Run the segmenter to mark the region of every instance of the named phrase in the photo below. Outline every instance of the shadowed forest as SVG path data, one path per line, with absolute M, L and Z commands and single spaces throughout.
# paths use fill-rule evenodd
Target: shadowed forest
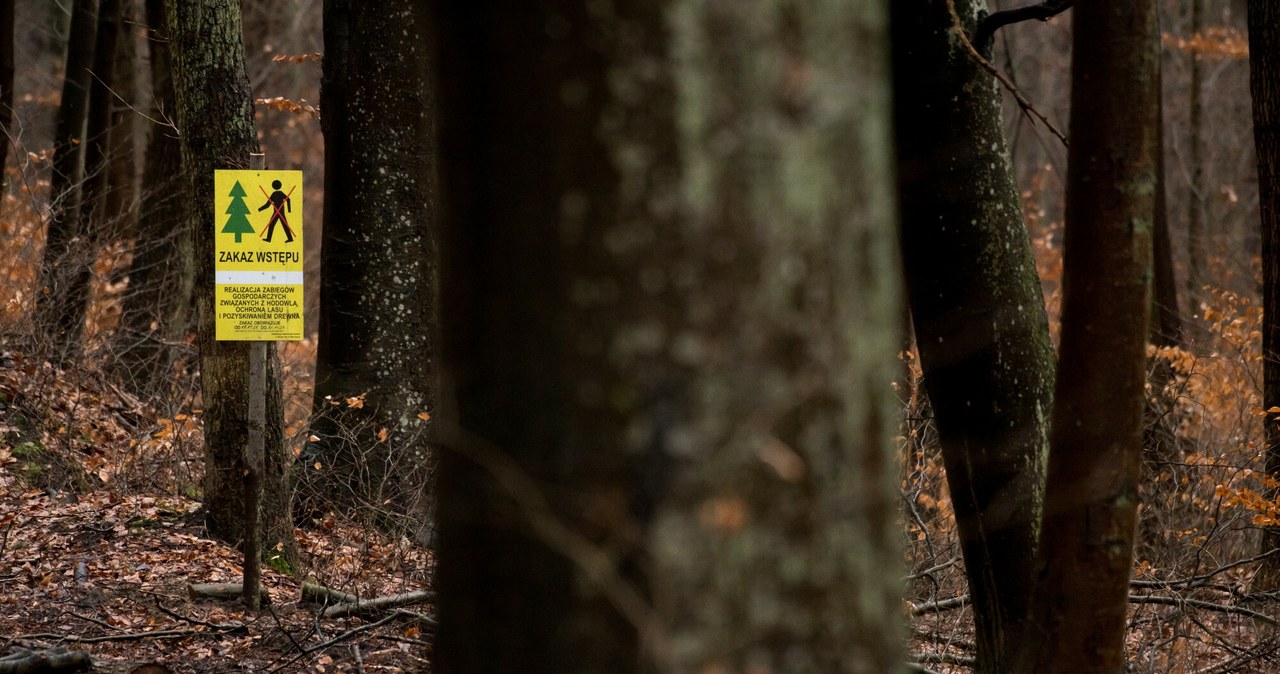
M 578 2 L 503 0 L 477 8 L 444 2 L 320 0 L 8 0 L 0 3 L 0 122 L 7 137 L 0 202 L 0 672 L 689 672 L 698 674 L 1122 672 L 1208 674 L 1280 671 L 1280 9 L 1268 0 L 855 0 Z M 266 231 L 279 217 L 302 223 L 302 340 L 215 340 L 216 296 L 230 283 L 214 252 Z M 214 170 L 302 171 L 305 196 L 267 180 L 234 196 L 216 192 Z

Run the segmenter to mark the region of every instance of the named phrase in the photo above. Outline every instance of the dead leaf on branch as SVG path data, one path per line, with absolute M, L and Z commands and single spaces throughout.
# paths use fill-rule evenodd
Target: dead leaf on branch
M 295 101 L 282 97 L 278 96 L 273 98 L 263 98 L 255 99 L 255 104 L 264 106 L 270 109 L 283 112 L 290 112 L 299 115 L 304 115 L 314 118 L 319 118 L 319 109 L 315 106 L 309 103 L 304 99 L 299 99 Z

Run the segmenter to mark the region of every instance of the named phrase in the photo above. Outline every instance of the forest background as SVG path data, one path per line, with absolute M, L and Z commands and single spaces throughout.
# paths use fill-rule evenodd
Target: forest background
M 291 567 L 265 571 L 279 613 L 256 617 L 229 605 L 188 600 L 179 582 L 235 581 L 241 572 L 237 552 L 204 536 L 196 517 L 204 470 L 198 381 L 180 375 L 164 396 L 143 396 L 115 378 L 122 310 L 132 287 L 127 271 L 143 242 L 127 228 L 96 257 L 81 352 L 72 367 L 44 357 L 32 328 L 51 200 L 50 176 L 70 14 L 58 3 L 14 2 L 17 64 L 6 190 L 0 210 L 0 325 L 6 337 L 0 375 L 4 393 L 0 569 L 7 614 L 0 622 L 6 645 L 86 647 L 123 670 L 148 660 L 216 672 L 232 661 L 253 669 L 332 671 L 414 670 L 428 666 L 431 617 L 357 617 L 321 626 L 301 603 L 290 603 L 302 583 Z M 1171 452 L 1148 464 L 1126 648 L 1137 671 L 1230 672 L 1275 662 L 1274 620 L 1245 598 L 1260 528 L 1278 519 L 1262 466 L 1263 425 L 1272 413 L 1261 405 L 1260 235 L 1244 1 L 1161 0 L 1162 101 L 1168 220 L 1182 337 L 1152 354 L 1152 368 L 1170 371 L 1149 393 L 1160 406 L 1148 424 L 1149 442 Z M 899 440 L 911 660 L 940 672 L 973 671 L 979 648 L 940 449 L 914 348 L 904 344 L 900 379 L 893 386 L 903 404 Z M 1064 129 L 1069 116 L 1070 12 L 1046 22 L 1015 25 L 997 33 L 993 62 L 1044 119 L 1035 118 L 1004 88 L 1004 126 L 1053 337 L 1058 340 L 1067 149 L 1043 120 Z M 320 2 L 242 2 L 247 66 L 259 143 L 272 168 L 301 168 L 307 176 L 306 221 L 318 229 L 324 210 L 324 152 L 318 113 L 323 45 Z M 375 514 L 321 510 L 299 531 L 300 564 L 314 581 L 366 597 L 427 588 L 432 558 L 409 529 L 391 536 Z M 111 150 L 112 183 L 125 212 L 148 194 L 192 198 L 182 181 L 148 182 L 144 161 L 150 136 L 172 130 L 152 110 L 143 4 L 125 2 L 134 19 L 124 23 L 116 77 L 115 128 L 131 128 Z M 307 451 L 314 403 L 320 234 L 308 231 L 308 340 L 280 345 L 286 444 L 297 457 Z M 197 356 L 193 338 L 176 345 L 177 373 L 190 372 Z M 739 515 L 730 501 L 709 517 L 731 528 Z M 344 408 L 363 404 L 353 397 L 334 402 Z

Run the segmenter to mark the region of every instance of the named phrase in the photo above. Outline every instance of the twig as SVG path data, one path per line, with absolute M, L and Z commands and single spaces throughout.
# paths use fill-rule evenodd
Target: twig
M 332 646 L 356 635 L 376 628 L 391 622 L 401 617 L 398 612 L 389 615 L 378 621 L 356 627 L 326 641 L 316 645 L 305 648 L 291 660 L 283 665 L 269 671 L 273 674 L 291 666 L 301 658 L 315 652 Z
M 1188 589 L 1206 587 L 1229 592 L 1234 591 L 1230 588 L 1211 585 L 1207 582 L 1214 577 L 1234 568 L 1260 561 L 1280 552 L 1280 547 L 1242 560 L 1238 560 L 1218 567 L 1211 571 L 1188 578 L 1167 581 L 1151 580 L 1134 580 L 1130 582 L 1131 587 L 1153 588 Z
M 1130 595 L 1129 602 L 1135 604 L 1149 604 L 1166 605 L 1180 607 L 1188 606 L 1228 614 L 1239 615 L 1257 620 L 1274 627 L 1280 626 L 1280 621 L 1265 614 L 1241 607 L 1219 604 L 1211 602 L 1186 598 L 1152 595 Z
M 1245 651 L 1231 657 L 1225 660 L 1198 670 L 1193 674 L 1224 674 L 1231 671 L 1240 671 L 1243 666 L 1253 661 L 1268 659 L 1273 655 L 1277 647 L 1274 641 L 1266 640 Z
M 356 664 L 358 674 L 365 674 L 364 660 L 358 643 L 354 643 L 352 646 L 352 651 Z
M 394 612 L 399 616 L 417 621 L 434 630 L 439 624 L 435 618 L 426 614 L 400 609 Z
M 908 582 L 922 578 L 944 569 L 958 562 L 961 558 L 958 554 L 947 561 L 928 568 L 914 574 L 905 577 L 903 582 Z
M 10 637 L 10 641 L 42 640 L 75 643 L 97 643 L 113 641 L 125 641 L 140 640 L 150 638 L 164 639 L 171 638 L 181 638 L 198 635 L 214 635 L 218 633 L 195 630 L 157 630 L 155 631 L 137 632 L 91 637 L 86 637 L 75 635 L 67 635 L 52 633 L 44 633 L 22 634 Z
M 275 611 L 270 605 L 266 605 L 265 607 L 275 622 L 277 627 L 288 639 L 294 647 L 295 649 L 300 651 L 304 648 L 294 637 L 290 631 L 285 628 Z
M 189 623 L 206 627 L 217 630 L 228 631 L 236 631 L 246 629 L 246 624 L 242 622 L 226 623 L 214 623 L 183 615 L 164 606 L 157 601 L 156 604 L 157 609 L 169 616 L 178 620 Z
M 122 628 L 112 625 L 106 622 L 90 616 L 83 615 L 73 612 L 64 610 L 61 614 L 71 616 L 75 618 L 96 624 L 106 629 L 118 631 Z
M 976 658 L 969 656 L 963 656 L 946 653 L 923 653 L 919 654 L 910 654 L 911 661 L 922 663 L 930 663 L 972 666 L 976 663 Z
M 1067 137 L 1051 123 L 1048 118 L 1036 109 L 1007 77 L 978 52 L 965 32 L 962 22 L 955 7 L 954 0 L 947 0 L 947 4 L 952 20 L 954 29 L 961 43 L 980 66 L 994 76 L 1013 96 L 1025 114 L 1033 115 L 1041 121 L 1051 133 L 1061 141 L 1065 147 L 1069 145 Z
M 372 635 L 372 638 L 387 641 L 421 647 L 425 649 L 429 652 L 432 648 L 432 644 L 427 641 L 405 637 L 394 634 L 381 634 L 377 635 Z
M 1071 8 L 1073 4 L 1072 0 L 1046 0 L 1039 4 L 1020 7 L 996 12 L 985 17 L 979 22 L 975 30 L 973 42 L 980 51 L 985 54 L 991 53 L 991 48 L 996 31 L 1007 25 L 1032 20 L 1046 21 Z

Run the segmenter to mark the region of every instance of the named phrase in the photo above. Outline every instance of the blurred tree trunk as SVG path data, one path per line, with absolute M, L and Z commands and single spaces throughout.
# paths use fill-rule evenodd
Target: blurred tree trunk
M 326 170 L 321 272 L 319 335 L 312 431 L 320 440 L 309 448 L 326 468 L 306 482 L 323 488 L 317 493 L 346 503 L 381 507 L 388 499 L 401 511 L 424 515 L 430 460 L 423 413 L 432 408 L 437 347 L 435 216 L 436 150 L 433 137 L 432 62 L 419 40 L 429 32 L 426 4 L 412 0 L 376 4 L 329 0 L 324 5 L 325 54 L 321 98 Z M 344 399 L 364 395 L 362 407 L 346 405 Z
M 995 81 L 955 38 L 948 0 L 893 3 L 895 102 L 902 217 L 902 243 L 908 293 L 924 377 L 941 443 L 975 611 L 978 671 L 1009 672 L 1010 658 L 1022 639 L 1037 546 L 1054 377 L 1054 357 L 1042 295 L 1003 132 L 999 93 Z M 955 5 L 970 35 L 985 1 L 962 0 Z
M 211 536 L 234 544 L 242 538 L 244 449 L 248 430 L 248 342 L 214 341 L 214 231 L 213 182 L 216 168 L 247 168 L 250 153 L 258 150 L 249 85 L 245 71 L 240 11 L 238 0 L 210 0 L 203 2 L 170 2 L 165 5 L 181 152 L 190 227 L 194 234 L 197 270 L 195 293 L 202 390 L 206 472 L 203 498 L 206 508 L 206 525 Z M 292 463 L 283 445 L 283 416 L 279 357 L 275 348 L 269 348 L 266 378 L 265 470 L 262 476 L 260 549 L 270 554 L 280 544 L 292 555 L 293 530 L 285 468 Z
M 1183 330 L 1170 236 L 1167 197 L 1169 180 L 1166 167 L 1163 92 L 1163 74 L 1162 61 L 1158 61 L 1157 83 L 1156 142 L 1157 152 L 1155 157 L 1157 182 L 1153 234 L 1153 297 L 1151 342 L 1159 346 L 1181 346 L 1183 342 Z
M 144 177 L 133 260 L 128 271 L 129 288 L 123 302 L 114 373 L 133 392 L 141 396 L 162 395 L 171 390 L 171 370 L 176 352 L 191 328 L 191 307 L 195 276 L 195 263 L 190 215 L 187 211 L 186 186 L 181 174 L 181 150 L 177 131 L 172 126 L 176 107 L 171 76 L 168 33 L 164 26 L 163 0 L 145 0 L 153 107 L 149 115 L 160 123 L 153 125 L 145 156 Z
M 80 202 L 77 214 L 76 238 L 70 242 L 70 258 L 62 270 L 67 292 L 59 296 L 61 306 L 54 307 L 66 329 L 59 331 L 58 351 L 65 358 L 70 359 L 82 352 L 85 322 L 90 302 L 92 276 L 105 229 L 105 201 L 110 173 L 111 115 L 115 67 L 121 11 L 121 0 L 101 0 L 98 13 L 85 136 L 83 184 L 80 189 Z
M 105 243 L 116 242 L 136 237 L 137 211 L 135 203 L 138 189 L 137 170 L 137 134 L 140 117 L 133 108 L 140 107 L 137 72 L 137 28 L 141 23 L 136 0 L 122 0 L 119 23 L 119 34 L 112 79 L 113 83 L 110 104 L 110 138 L 108 190 L 105 196 L 103 220 L 107 226 Z
M 44 346 L 51 349 L 59 360 L 70 341 L 79 337 L 83 328 L 83 313 L 66 312 L 78 270 L 91 264 L 92 252 L 85 244 L 78 211 L 81 185 L 84 177 L 84 134 L 89 111 L 89 94 L 97 18 L 97 0 L 74 0 L 67 44 L 66 67 L 54 141 L 50 191 L 51 207 L 39 278 L 39 290 L 36 299 L 37 330 L 49 341 Z
M 1280 405 L 1280 5 L 1271 0 L 1248 0 L 1248 15 L 1250 78 L 1260 201 L 1263 284 L 1263 409 Z M 1265 471 L 1273 478 L 1280 478 L 1280 420 L 1269 414 L 1264 423 Z M 1254 591 L 1274 591 L 1280 588 L 1280 555 L 1273 554 L 1263 562 L 1254 580 Z M 1263 531 L 1262 552 L 1280 550 L 1280 527 L 1270 526 Z M 1267 498 L 1276 498 L 1280 491 L 1272 489 Z
M 886 2 L 745 4 L 688 0 L 608 4 L 510 1 L 493 4 L 440 3 L 443 227 L 442 284 L 447 395 L 441 398 L 440 556 L 437 667 L 450 672 L 613 672 L 650 671 L 892 672 L 900 669 L 898 551 L 892 433 L 897 412 L 889 391 L 900 341 L 899 269 L 895 244 Z
M 1066 211 L 1062 330 L 1040 562 L 1021 672 L 1118 674 L 1125 668 L 1124 645 L 1142 449 L 1145 349 L 1151 304 L 1150 285 L 1153 223 L 1156 195 L 1159 34 L 1154 0 L 1117 3 L 1106 0 L 1078 0 L 1074 6 L 1071 122 Z
M 0 0 L 0 132 L 3 136 L 0 148 L 0 196 L 7 194 L 9 182 L 6 167 L 10 150 L 11 126 L 13 114 L 15 66 L 14 55 L 15 29 L 14 8 L 16 0 Z
M 1153 267 L 1152 318 L 1150 324 L 1150 342 L 1157 347 L 1182 347 L 1183 323 L 1180 315 L 1168 221 L 1167 194 L 1168 186 L 1165 157 L 1162 74 L 1158 74 L 1157 87 L 1158 96 L 1155 212 L 1152 231 Z M 1177 402 L 1177 395 L 1165 391 L 1174 374 L 1168 359 L 1158 353 L 1148 358 L 1149 385 L 1144 410 L 1144 486 L 1154 489 L 1142 495 L 1157 495 L 1162 484 L 1176 484 L 1175 464 L 1178 458 L 1176 418 L 1170 414 Z M 1140 523 L 1139 558 L 1156 559 L 1166 548 L 1164 525 L 1169 508 L 1146 508 Z
M 1188 126 L 1188 164 L 1189 196 L 1187 234 L 1187 250 L 1188 258 L 1187 291 L 1192 315 L 1199 316 L 1201 299 L 1205 296 L 1204 285 L 1208 282 L 1206 275 L 1208 233 L 1204 226 L 1206 204 L 1203 181 L 1202 122 L 1203 116 L 1201 99 L 1204 69 L 1198 52 L 1194 49 L 1187 51 L 1190 60 L 1190 80 L 1188 92 L 1189 121 Z M 1199 35 L 1204 28 L 1203 21 L 1206 0 L 1190 0 L 1190 31 L 1193 37 Z M 1205 331 L 1199 330 L 1199 336 L 1206 336 Z

